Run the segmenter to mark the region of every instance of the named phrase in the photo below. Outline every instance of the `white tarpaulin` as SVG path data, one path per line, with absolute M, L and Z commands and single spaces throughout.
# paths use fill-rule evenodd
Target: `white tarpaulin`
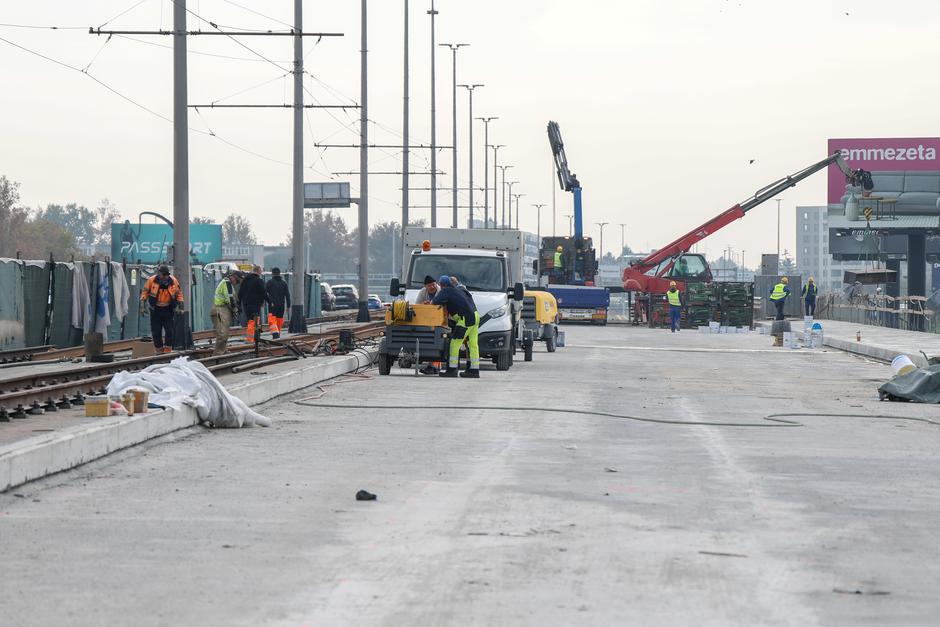
M 184 406 L 195 407 L 200 421 L 214 427 L 236 428 L 255 425 L 270 426 L 271 420 L 251 410 L 244 402 L 228 393 L 215 376 L 202 363 L 189 361 L 187 357 L 179 357 L 167 364 L 152 365 L 141 371 L 133 372 L 120 372 L 113 377 L 107 389 L 108 396 L 119 395 L 132 388 L 151 391 L 150 402 L 162 406 L 178 409 Z

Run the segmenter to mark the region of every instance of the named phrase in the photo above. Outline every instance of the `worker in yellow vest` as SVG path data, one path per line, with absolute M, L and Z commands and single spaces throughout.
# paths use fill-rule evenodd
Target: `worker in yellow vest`
M 565 273 L 564 263 L 563 246 L 558 245 L 553 256 L 553 269 L 552 274 L 557 280 L 564 281 Z
M 674 333 L 680 330 L 681 322 L 681 317 L 682 301 L 681 294 L 677 288 L 677 283 L 671 280 L 669 290 L 667 291 L 666 296 L 669 306 L 669 315 L 671 330 Z
M 770 299 L 774 304 L 776 308 L 776 320 L 784 320 L 784 310 L 786 299 L 790 293 L 790 289 L 788 285 L 788 279 L 785 275 L 774 287 L 770 294 Z

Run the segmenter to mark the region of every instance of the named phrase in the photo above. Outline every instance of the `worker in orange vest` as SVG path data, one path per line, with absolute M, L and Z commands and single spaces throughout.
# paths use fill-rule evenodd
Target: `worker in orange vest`
M 142 290 L 140 299 L 147 304 L 150 313 L 151 333 L 156 353 L 168 353 L 172 351 L 173 339 L 174 314 L 178 307 L 182 311 L 184 300 L 178 280 L 170 274 L 169 268 L 165 265 L 159 267 L 158 272 L 147 280 Z

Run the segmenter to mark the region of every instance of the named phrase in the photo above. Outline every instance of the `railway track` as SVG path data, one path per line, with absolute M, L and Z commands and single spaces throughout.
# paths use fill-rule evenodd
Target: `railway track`
M 182 355 L 198 360 L 214 373 L 229 371 L 238 372 L 276 363 L 322 354 L 333 354 L 340 339 L 340 331 L 349 330 L 358 342 L 376 337 L 383 333 L 384 323 L 376 321 L 357 325 L 334 328 L 322 332 L 297 335 L 279 340 L 265 340 L 257 348 L 247 343 L 230 347 L 230 352 L 224 355 L 212 356 L 209 349 L 199 349 L 183 353 L 177 352 L 142 358 L 90 364 L 41 373 L 31 373 L 0 380 L 0 423 L 83 405 L 85 395 L 103 394 L 113 375 L 118 372 L 141 370 L 151 365 L 168 362 Z

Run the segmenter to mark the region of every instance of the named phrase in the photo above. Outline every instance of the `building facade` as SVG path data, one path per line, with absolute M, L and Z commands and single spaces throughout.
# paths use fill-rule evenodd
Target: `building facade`
M 820 292 L 843 291 L 843 278 L 845 270 L 854 270 L 863 266 L 858 262 L 835 261 L 829 249 L 829 239 L 828 208 L 824 206 L 805 206 L 796 208 L 796 259 L 797 273 L 803 277 L 804 282 L 812 275 Z

